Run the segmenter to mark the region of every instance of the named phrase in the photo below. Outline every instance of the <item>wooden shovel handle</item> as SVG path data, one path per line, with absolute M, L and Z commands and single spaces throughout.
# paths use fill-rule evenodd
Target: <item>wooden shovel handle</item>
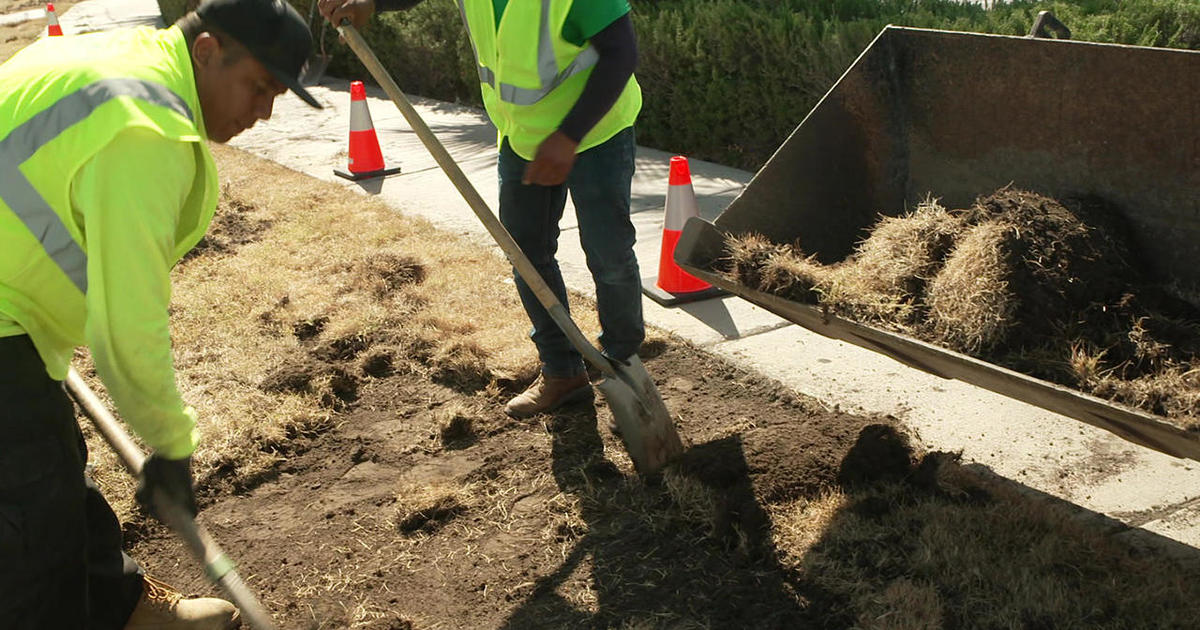
M 251 626 L 259 630 L 276 630 L 270 616 L 237 574 L 232 561 L 215 542 L 206 530 L 195 522 L 183 507 L 171 501 L 156 501 L 162 520 L 181 537 L 193 555 L 203 566 L 208 577 L 223 588 Z M 127 469 L 134 477 L 139 476 L 146 456 L 77 372 L 71 367 L 66 378 L 67 389 L 107 442 L 112 446 Z

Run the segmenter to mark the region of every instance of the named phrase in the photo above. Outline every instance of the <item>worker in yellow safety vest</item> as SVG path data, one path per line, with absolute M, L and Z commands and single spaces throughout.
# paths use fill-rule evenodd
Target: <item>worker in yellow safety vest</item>
M 224 142 L 271 115 L 274 99 L 289 88 L 317 107 L 296 81 L 313 43 L 306 22 L 282 0 L 211 0 L 166 29 L 139 28 L 76 36 L 45 38 L 20 51 L 0 67 L 0 568 L 0 626 L 7 629 L 227 628 L 239 624 L 236 607 L 218 598 L 189 599 L 149 577 L 122 551 L 121 530 L 113 511 L 85 472 L 86 448 L 63 384 L 75 347 L 87 345 L 99 376 L 123 418 L 152 450 L 139 481 L 138 499 L 154 514 L 153 496 L 165 496 L 195 512 L 190 457 L 197 445 L 196 414 L 183 403 L 175 381 L 168 325 L 171 268 L 205 233 L 216 207 L 219 181 L 206 140 Z
M 610 360 L 622 362 L 635 358 L 644 336 L 640 275 L 633 248 L 636 234 L 630 216 L 630 189 L 636 149 L 633 126 L 642 104 L 640 88 L 633 74 L 637 63 L 637 48 L 628 0 L 458 0 L 476 59 L 484 105 L 499 134 L 500 220 L 563 305 L 569 303 L 556 257 L 559 225 L 569 191 L 576 211 L 580 239 L 595 285 L 603 352 Z M 592 400 L 592 390 L 581 357 L 525 282 L 514 272 L 515 284 L 533 328 L 531 336 L 541 358 L 541 375 L 528 389 L 508 402 L 504 411 L 520 419 L 574 402 Z M 318 0 L 321 13 L 334 25 L 346 19 L 360 29 L 374 12 L 411 8 L 422 0 Z

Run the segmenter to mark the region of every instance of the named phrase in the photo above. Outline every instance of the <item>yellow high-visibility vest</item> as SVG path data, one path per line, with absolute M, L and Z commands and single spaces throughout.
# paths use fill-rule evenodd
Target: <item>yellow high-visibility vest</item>
M 190 189 L 178 213 L 172 265 L 200 240 L 212 219 L 218 196 L 217 171 L 206 141 L 188 46 L 178 27 L 159 30 L 144 28 L 66 37 L 42 38 L 0 66 L 0 336 L 25 333 L 31 337 L 52 378 L 64 379 L 75 347 L 86 344 L 87 296 L 106 289 L 88 286 L 88 250 L 84 219 L 71 206 L 71 184 L 76 173 L 120 133 L 132 129 L 146 130 L 193 147 L 196 165 Z M 139 251 L 107 252 L 129 268 L 162 263 Z M 137 226 L 139 207 L 104 207 L 104 212 L 127 216 L 130 226 Z M 136 192 L 143 183 L 135 170 L 116 184 Z M 178 414 L 192 414 L 179 404 Z M 181 443 L 176 448 L 191 451 L 189 445 Z
M 563 39 L 562 28 L 574 0 L 531 0 L 509 1 L 497 26 L 493 0 L 458 0 L 474 48 L 485 106 L 501 141 L 507 137 L 514 151 L 526 160 L 532 160 L 540 143 L 556 130 L 580 96 L 598 58 L 596 50 L 588 43 L 581 47 Z M 576 151 L 581 152 L 604 142 L 635 121 L 641 106 L 641 91 L 635 77 L 631 76 L 619 98 L 608 112 L 582 140 Z

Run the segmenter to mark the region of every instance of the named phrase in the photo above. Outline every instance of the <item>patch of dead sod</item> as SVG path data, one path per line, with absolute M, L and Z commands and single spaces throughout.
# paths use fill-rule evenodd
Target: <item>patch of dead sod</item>
M 384 297 L 404 287 L 423 283 L 426 277 L 425 266 L 415 257 L 390 253 L 378 253 L 368 257 L 357 264 L 356 273 L 357 278 L 355 290 L 361 290 L 377 297 Z

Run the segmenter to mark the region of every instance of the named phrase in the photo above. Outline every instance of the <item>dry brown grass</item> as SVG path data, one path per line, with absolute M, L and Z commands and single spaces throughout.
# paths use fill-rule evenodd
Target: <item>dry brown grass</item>
M 772 242 L 760 234 L 750 233 L 731 237 L 726 243 L 727 266 L 722 270 L 726 277 L 751 287 L 760 287 L 764 285 L 763 269 L 770 259 L 789 253 L 790 249 Z
M 1132 379 L 1122 379 L 1104 375 L 1089 388 L 1092 393 L 1164 416 L 1178 419 L 1191 426 L 1200 426 L 1200 366 L 1173 366 L 1154 374 Z
M 939 269 L 960 230 L 960 220 L 930 198 L 903 217 L 883 217 L 871 228 L 869 236 L 858 245 L 850 259 L 838 267 L 838 271 L 826 302 L 840 312 L 865 321 L 886 321 L 902 327 L 912 326 L 920 316 L 919 302 L 926 283 Z
M 1003 340 L 1013 323 L 1018 301 L 1009 289 L 1007 278 L 1011 275 L 1011 238 L 1014 228 L 1003 221 L 988 221 L 972 227 L 962 236 L 939 273 L 930 282 L 925 300 L 928 307 L 927 327 L 934 340 L 956 351 L 974 354 L 990 350 Z
M 754 288 L 802 303 L 818 303 L 840 314 L 860 321 L 877 322 L 904 329 L 915 323 L 920 315 L 919 301 L 927 281 L 939 268 L 953 244 L 961 221 L 933 200 L 926 200 L 905 217 L 881 217 L 847 260 L 835 265 L 823 265 L 794 246 L 777 246 L 758 234 L 737 235 L 728 239 L 726 276 Z
M 758 288 L 763 291 L 777 295 L 793 301 L 812 303 L 820 300 L 822 293 L 828 290 L 830 272 L 812 257 L 802 257 L 793 252 L 791 248 L 784 247 L 770 250 L 762 263 Z M 734 257 L 754 256 L 752 246 L 746 248 L 745 253 L 735 253 Z M 752 264 L 751 260 L 744 260 L 739 266 Z
M 776 546 L 783 552 L 783 562 L 847 598 L 860 628 L 1028 628 L 1188 628 L 1192 613 L 1173 608 L 1172 601 L 1191 589 L 1189 573 L 1162 567 L 1077 517 L 1069 506 L 1031 498 L 1002 480 L 980 479 L 958 466 L 942 466 L 937 494 L 925 494 L 899 483 L 851 493 L 838 493 L 781 504 L 771 509 Z M 964 494 L 963 488 L 986 488 L 986 500 L 976 491 Z

